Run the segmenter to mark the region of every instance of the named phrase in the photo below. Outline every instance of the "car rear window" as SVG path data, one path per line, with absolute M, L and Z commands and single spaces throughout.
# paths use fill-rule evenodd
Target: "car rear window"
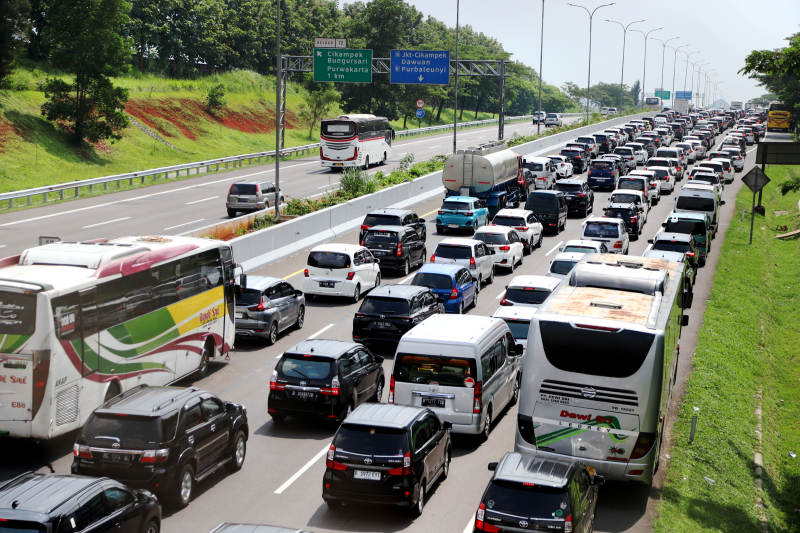
M 364 239 L 364 245 L 368 245 L 371 243 L 394 243 L 398 242 L 398 233 L 391 231 L 368 231 Z
M 485 233 L 479 232 L 473 235 L 473 239 L 481 241 L 487 244 L 494 245 L 501 245 L 507 243 L 507 239 L 505 234 L 489 233 Z
M 350 258 L 348 254 L 332 252 L 315 251 L 310 253 L 307 262 L 308 266 L 317 268 L 340 269 L 350 268 Z
M 398 216 L 386 215 L 367 215 L 364 220 L 363 224 L 370 227 L 377 226 L 402 226 L 402 219 Z
M 585 246 L 566 246 L 563 250 L 564 253 L 598 253 L 598 249 L 593 247 Z
M 614 203 L 625 203 L 623 204 L 632 203 L 636 204 L 640 203 L 641 199 L 638 195 L 632 194 L 621 193 L 616 193 L 611 195 L 611 202 Z
M 599 161 L 593 161 L 591 164 L 591 169 L 594 170 L 609 170 L 613 169 L 613 164 L 609 162 Z
M 547 114 L 546 118 L 550 118 L 557 119 L 558 117 L 558 115 L 556 114 Z
M 581 155 L 580 151 L 576 150 L 569 150 L 565 149 L 560 152 L 560 155 L 571 158 L 573 158 Z
M 556 203 L 556 198 L 552 195 L 544 194 L 530 193 L 526 202 L 525 209 L 536 212 L 555 212 Z
M 642 182 L 644 181 L 623 178 L 618 182 L 617 189 L 623 189 L 645 191 L 647 186 Z M 653 170 L 657 172 L 657 170 L 648 168 L 648 170 Z M 665 167 L 665 172 L 668 172 L 666 168 Z
M 714 198 L 709 198 L 697 196 L 681 196 L 677 199 L 676 208 L 689 211 L 695 211 L 710 212 L 714 210 Z
M 584 229 L 584 236 L 589 237 L 614 238 L 619 237 L 619 229 L 617 223 L 594 221 L 588 221 Z
M 564 275 L 569 274 L 574 267 L 576 263 L 571 261 L 557 260 L 553 261 L 550 267 L 550 272 L 555 274 Z
M 7 291 L 0 291 L 0 335 L 30 335 L 34 333 L 35 326 L 36 306 L 36 294 L 24 294 Z
M 256 195 L 256 184 L 238 184 L 234 183 L 231 187 L 229 194 L 232 195 Z
M 526 320 L 504 319 L 509 328 L 511 333 L 515 340 L 525 340 L 527 339 L 530 323 L 530 322 Z
M 394 377 L 396 382 L 420 384 L 437 384 L 442 386 L 467 387 L 466 379 L 477 380 L 477 368 L 475 359 L 456 358 L 413 354 L 401 353 L 396 356 L 394 367 Z
M 633 155 L 633 151 L 629 148 L 618 148 L 614 150 L 615 155 L 616 154 L 625 155 Z
M 332 359 L 328 358 L 311 356 L 303 354 L 284 354 L 277 366 L 277 370 L 279 374 L 285 377 L 311 379 L 325 379 L 330 375 L 333 365 Z
M 569 502 L 569 495 L 564 489 L 531 484 L 525 486 L 521 483 L 502 480 L 493 480 L 488 486 L 484 499 L 487 511 L 512 514 L 528 517 L 550 520 L 556 520 L 554 514 L 556 510 L 561 510 L 563 518 L 570 515 Z
M 444 201 L 441 208 L 442 210 L 459 211 L 467 211 L 471 209 L 471 204 L 464 202 L 454 202 Z
M 580 137 L 576 139 L 576 142 L 588 144 L 595 144 L 597 140 L 592 137 Z
M 449 275 L 428 273 L 423 273 L 421 272 L 416 274 L 411 283 L 411 285 L 428 287 L 441 290 L 449 290 L 454 288 L 453 280 Z
M 713 176 L 705 174 L 696 174 L 692 177 L 692 181 L 697 181 L 712 184 L 714 185 L 719 184 L 719 180 L 717 176 Z
M 118 415 L 110 413 L 93 413 L 83 427 L 82 434 L 90 446 L 97 446 L 107 448 L 111 446 L 113 439 L 102 439 L 98 437 L 112 437 L 120 439 L 120 449 L 143 449 L 152 448 L 161 442 L 162 426 L 162 419 L 158 417 L 151 417 L 132 415 Z
M 688 242 L 675 241 L 659 240 L 654 243 L 652 250 L 662 251 L 666 251 L 679 252 L 684 253 L 691 252 L 691 247 Z
M 525 164 L 525 168 L 526 168 L 533 171 L 543 171 L 544 167 L 542 163 L 529 163 Z
M 519 217 L 501 216 L 497 216 L 491 221 L 495 225 L 513 227 L 521 227 L 528 226 L 524 219 Z
M 369 296 L 363 301 L 358 312 L 364 313 L 388 315 L 408 315 L 409 309 L 408 301 L 404 299 L 395 298 L 373 297 Z
M 628 209 L 608 209 L 606 212 L 606 216 L 609 218 L 619 218 L 625 220 L 629 219 L 634 214 Z
M 543 349 L 548 361 L 559 370 L 584 374 L 617 378 L 627 378 L 637 372 L 646 359 L 655 338 L 655 334 L 625 329 L 621 329 L 616 332 L 572 327 L 569 323 L 548 321 L 540 321 L 539 326 Z
M 253 289 L 241 289 L 236 295 L 236 305 L 246 306 L 247 305 L 257 305 L 260 301 L 263 294 L 261 290 Z
M 517 287 L 510 287 L 506 290 L 505 299 L 509 300 L 516 303 L 527 304 L 541 304 L 548 298 L 551 293 L 549 289 Z
M 376 455 L 383 456 L 397 455 L 401 456 L 409 450 L 408 436 L 404 429 L 352 424 L 344 424 L 337 432 L 333 443 L 337 450 L 372 456 Z
M 582 186 L 577 184 L 573 184 L 555 183 L 555 189 L 560 191 L 569 192 L 578 192 L 582 190 Z
M 468 246 L 453 245 L 439 244 L 435 251 L 435 256 L 450 259 L 470 259 L 472 256 L 472 248 Z

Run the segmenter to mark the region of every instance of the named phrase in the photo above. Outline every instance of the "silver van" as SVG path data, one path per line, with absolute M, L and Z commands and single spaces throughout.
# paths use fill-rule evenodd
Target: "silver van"
M 252 212 L 262 210 L 271 207 L 275 205 L 276 188 L 273 183 L 267 181 L 263 182 L 243 181 L 234 182 L 230 187 L 226 200 L 227 215 L 231 218 L 235 217 L 239 212 Z M 281 194 L 281 204 L 286 200 Z
M 388 403 L 431 408 L 441 420 L 452 423 L 452 433 L 479 435 L 482 441 L 488 439 L 492 421 L 507 406 L 515 404 L 518 397 L 523 347 L 517 344 L 508 326 L 501 318 L 461 315 L 437 315 L 427 319 L 403 335 L 399 342 L 394 360 Z
M 686 184 L 680 191 L 678 196 L 675 200 L 674 212 L 692 211 L 706 213 L 711 219 L 714 226 L 718 225 L 718 216 L 720 206 L 726 203 L 719 199 L 719 194 L 715 187 L 709 184 L 692 182 Z

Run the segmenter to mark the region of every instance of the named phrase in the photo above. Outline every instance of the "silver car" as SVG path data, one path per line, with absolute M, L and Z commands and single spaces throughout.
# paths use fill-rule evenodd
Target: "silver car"
M 235 319 L 236 335 L 243 337 L 254 337 L 264 339 L 271 345 L 275 343 L 280 332 L 292 327 L 303 328 L 305 313 L 305 297 L 302 291 L 294 289 L 292 285 L 279 278 L 256 276 L 242 276 L 241 281 L 243 285 L 236 285 Z
M 226 208 L 229 217 L 233 218 L 240 212 L 252 212 L 262 210 L 274 206 L 276 195 L 276 186 L 271 182 L 267 182 L 239 181 L 232 184 L 229 190 L 226 200 Z M 281 195 L 281 204 L 285 201 L 284 195 Z

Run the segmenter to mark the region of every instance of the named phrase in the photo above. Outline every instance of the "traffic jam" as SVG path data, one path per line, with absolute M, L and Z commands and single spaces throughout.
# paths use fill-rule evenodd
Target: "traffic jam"
M 355 230 L 255 272 L 242 273 L 225 242 L 177 237 L 146 237 L 47 244 L 0 261 L 1 290 L 0 392 L 12 384 L 20 389 L 0 398 L 0 439 L 26 442 L 69 441 L 73 454 L 42 473 L 26 472 L 0 483 L 0 532 L 171 531 L 170 522 L 211 532 L 364 530 L 405 528 L 404 514 L 427 530 L 592 532 L 605 495 L 628 483 L 648 487 L 665 463 L 667 409 L 676 384 L 681 332 L 689 324 L 696 280 L 711 256 L 730 188 L 766 130 L 763 110 L 695 109 L 684 115 L 666 107 L 662 112 L 578 137 L 544 154 L 518 155 L 500 141 L 481 144 L 450 155 L 441 176 L 446 195 L 409 208 L 375 208 Z M 323 134 L 350 136 L 359 130 L 359 121 L 389 124 L 383 117 L 323 120 Z M 269 510 L 272 529 L 245 529 L 236 501 L 249 502 L 247 517 Z M 237 188 L 226 206 L 232 217 L 240 209 Z M 235 488 L 232 501 L 219 500 L 220 487 Z M 386 160 L 378 149 L 370 161 Z

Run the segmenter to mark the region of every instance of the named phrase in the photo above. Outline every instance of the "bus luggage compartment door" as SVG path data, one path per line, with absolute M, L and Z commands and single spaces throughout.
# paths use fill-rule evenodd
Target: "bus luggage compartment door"
M 0 354 L 0 420 L 7 421 L 32 421 L 33 411 L 33 360 L 31 355 L 15 354 Z

